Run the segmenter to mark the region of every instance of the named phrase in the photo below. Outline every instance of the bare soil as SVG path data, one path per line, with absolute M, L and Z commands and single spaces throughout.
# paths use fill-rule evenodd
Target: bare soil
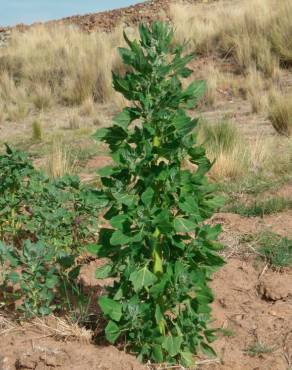
M 292 362 L 292 269 L 286 269 L 280 273 L 258 263 L 254 254 L 233 253 L 239 240 L 238 235 L 253 233 L 275 221 L 278 216 L 270 216 L 264 219 L 245 219 L 237 215 L 225 214 L 217 214 L 212 221 L 222 223 L 223 229 L 222 241 L 226 244 L 226 265 L 215 274 L 212 285 L 215 295 L 212 327 L 221 328 L 218 339 L 213 344 L 218 357 L 210 360 L 200 356 L 198 369 L 218 370 L 290 370 Z M 44 323 L 25 323 L 21 325 L 2 320 L 0 315 L 0 334 L 1 338 L 0 357 L 0 369 L 6 370 L 23 369 L 31 369 L 90 370 L 94 369 L 111 370 L 139 370 L 151 368 L 141 364 L 133 357 L 111 346 L 98 346 L 92 342 L 93 333 L 84 329 L 72 335 L 64 333 L 61 336 L 56 328 L 56 319 L 48 320 Z M 97 260 L 89 262 L 81 271 L 80 280 L 86 290 L 92 293 L 95 302 L 101 293 L 106 282 L 95 279 L 94 273 L 97 266 L 105 262 Z M 287 228 L 291 234 L 292 224 L 292 214 L 285 214 L 282 219 L 281 231 Z M 280 232 L 279 223 L 272 226 Z M 98 307 L 93 305 L 91 309 L 98 313 Z M 254 350 L 258 345 L 262 350 Z

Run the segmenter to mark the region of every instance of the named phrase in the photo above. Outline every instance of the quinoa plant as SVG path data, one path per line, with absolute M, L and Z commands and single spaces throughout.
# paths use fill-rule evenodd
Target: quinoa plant
M 216 241 L 220 230 L 220 226 L 211 226 L 205 223 L 221 201 L 213 196 L 214 187 L 208 184 L 206 175 L 212 165 L 206 156 L 204 148 L 196 144 L 196 138 L 193 132 L 198 120 L 190 118 L 184 110 L 195 106 L 204 93 L 205 85 L 204 81 L 195 81 L 184 89 L 180 79 L 189 77 L 192 72 L 187 66 L 194 56 L 183 54 L 184 47 L 173 43 L 174 32 L 166 23 L 154 22 L 150 27 L 140 24 L 139 29 L 141 41 L 131 41 L 124 35 L 128 48 L 120 48 L 119 52 L 129 71 L 123 76 L 113 74 L 113 85 L 131 104 L 115 117 L 111 127 L 99 129 L 94 137 L 108 144 L 115 165 L 103 168 L 100 172 L 103 187 L 99 197 L 106 207 L 105 218 L 111 226 L 100 229 L 98 245 L 91 245 L 91 251 L 102 257 L 108 258 L 109 263 L 97 270 L 97 278 L 114 277 L 114 283 L 100 299 L 99 304 L 108 322 L 104 332 L 109 342 L 123 344 L 128 351 L 137 355 L 140 360 L 149 360 L 153 362 L 180 363 L 188 367 L 193 361 L 193 355 L 202 350 L 208 354 L 215 354 L 208 343 L 215 339 L 214 330 L 207 328 L 213 296 L 208 284 L 215 269 L 222 265 L 223 261 L 217 252 L 222 246 Z

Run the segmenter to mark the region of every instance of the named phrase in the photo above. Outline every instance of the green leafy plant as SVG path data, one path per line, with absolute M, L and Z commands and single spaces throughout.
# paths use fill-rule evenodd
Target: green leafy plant
M 131 352 L 137 354 L 140 360 L 150 359 L 154 362 L 181 363 L 187 367 L 193 362 L 193 355 L 200 349 L 210 355 L 215 355 L 209 344 L 215 339 L 214 330 L 208 328 L 210 313 L 209 303 L 214 299 L 208 284 L 212 274 L 224 262 L 217 252 L 222 246 L 216 241 L 221 228 L 204 223 L 222 202 L 213 195 L 214 187 L 208 184 L 206 174 L 212 166 L 203 147 L 196 144 L 196 138 L 193 132 L 198 120 L 189 117 L 183 109 L 194 107 L 205 91 L 204 81 L 194 81 L 184 90 L 180 79 L 189 77 L 192 71 L 185 66 L 192 60 L 193 55 L 183 56 L 183 46 L 175 46 L 173 40 L 174 32 L 168 25 L 156 22 L 150 27 L 139 25 L 141 41 L 131 41 L 124 35 L 128 48 L 119 48 L 120 54 L 129 71 L 123 76 L 113 74 L 113 86 L 132 104 L 115 117 L 111 127 L 98 130 L 94 137 L 108 144 L 115 164 L 101 169 L 100 174 L 103 187 L 99 202 L 105 202 L 107 210 L 104 216 L 111 226 L 100 230 L 98 243 L 88 249 L 101 257 L 107 257 L 111 262 L 97 270 L 96 278 L 114 277 L 114 283 L 100 299 L 99 304 L 108 321 L 105 331 L 106 339 L 112 343 L 119 341 Z M 197 170 L 191 171 L 182 167 L 187 159 Z
M 20 250 L 0 242 L 0 265 L 1 263 L 0 281 L 1 293 L 3 301 L 5 307 L 18 301 L 18 305 L 17 309 L 23 312 L 27 316 L 42 315 L 47 315 L 67 303 L 64 293 L 66 286 L 70 289 L 70 285 L 77 276 L 79 271 L 79 266 L 75 266 L 75 260 L 73 256 L 69 256 L 61 258 L 56 257 L 54 249 L 46 246 L 42 242 L 34 243 L 27 239 Z
M 22 245 L 22 241 L 28 239 L 34 242 L 40 241 L 49 246 L 58 254 L 66 253 L 70 251 L 76 251 L 89 241 L 95 240 L 95 234 L 97 226 L 98 207 L 96 205 L 97 192 L 81 185 L 79 177 L 66 176 L 52 180 L 43 173 L 35 169 L 27 154 L 7 147 L 6 153 L 0 156 L 0 239 L 16 247 Z
M 74 295 L 74 301 L 82 299 L 82 292 L 77 285 L 77 277 L 80 269 L 78 258 L 86 245 L 96 240 L 97 222 L 99 209 L 96 202 L 100 197 L 98 191 L 82 186 L 78 177 L 66 176 L 52 180 L 42 172 L 35 169 L 27 154 L 22 152 L 13 150 L 7 146 L 6 153 L 0 156 L 0 274 L 0 290 L 1 304 L 5 306 L 16 305 L 27 316 L 48 314 L 55 310 L 71 308 L 70 300 Z

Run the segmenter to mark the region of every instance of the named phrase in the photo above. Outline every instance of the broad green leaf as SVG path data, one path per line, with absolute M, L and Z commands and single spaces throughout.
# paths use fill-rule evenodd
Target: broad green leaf
M 163 341 L 162 346 L 168 353 L 171 357 L 173 357 L 180 353 L 181 349 L 182 341 L 183 343 L 183 338 L 181 337 L 167 336 Z
M 154 190 L 150 187 L 148 187 L 145 192 L 141 195 L 141 199 L 144 205 L 148 206 L 148 208 L 151 204 L 152 200 L 154 196 Z
M 188 219 L 186 219 L 181 217 L 177 217 L 176 219 L 175 217 L 174 224 L 175 230 L 178 232 L 183 232 L 185 233 L 190 232 L 195 230 L 197 226 L 198 225 Z
M 129 129 L 128 128 L 128 126 L 131 122 L 139 117 L 139 112 L 136 110 L 138 109 L 130 108 L 125 108 L 123 111 L 118 114 L 113 118 L 113 122 L 125 130 Z
M 113 118 L 113 122 L 117 125 L 124 129 L 125 130 L 127 130 L 127 128 L 131 121 L 131 117 L 130 112 L 126 109 L 123 110 L 123 111 L 118 114 Z
M 201 342 L 201 348 L 202 350 L 207 356 L 212 357 L 216 357 L 217 355 L 216 353 L 211 346 L 210 346 L 206 343 L 205 342 Z
M 157 280 L 157 278 L 153 273 L 148 270 L 147 266 L 146 266 L 141 269 L 132 273 L 131 272 L 130 279 L 128 279 L 132 282 L 135 292 L 138 292 L 144 288 L 154 284 Z
M 14 284 L 18 283 L 20 279 L 19 274 L 16 272 L 13 272 L 9 273 L 7 277 L 9 281 L 10 281 Z
M 156 363 L 162 363 L 164 358 L 163 355 L 162 349 L 161 345 L 154 345 L 153 348 L 152 355 Z
M 59 281 L 58 277 L 55 275 L 51 276 L 50 276 L 46 278 L 46 286 L 50 289 L 54 288 L 58 283 Z
M 105 296 L 103 296 L 99 298 L 99 304 L 104 314 L 109 316 L 112 319 L 116 321 L 118 321 L 121 319 L 122 315 L 122 305 L 118 302 Z
M 114 344 L 120 335 L 121 333 L 119 326 L 114 322 L 110 320 L 105 329 L 105 334 L 106 338 L 110 343 Z
M 181 352 L 181 355 L 183 366 L 187 367 L 191 367 L 190 366 L 194 365 L 194 355 L 190 352 L 183 351 L 185 352 Z
M 95 140 L 99 141 L 105 138 L 108 133 L 108 129 L 104 128 L 100 128 L 102 129 L 98 129 L 92 136 Z
M 215 333 L 218 331 L 215 329 L 208 329 L 210 330 L 206 330 L 205 329 L 204 334 L 209 344 L 210 343 L 211 343 L 215 341 L 217 337 L 216 337 Z
M 119 230 L 123 230 L 123 224 L 128 220 L 128 216 L 124 214 L 119 215 L 115 216 L 110 219 L 110 223 L 114 228 Z
M 123 245 L 128 244 L 131 240 L 131 238 L 124 234 L 123 233 L 122 231 L 118 230 L 112 234 L 110 241 L 110 242 L 112 246 Z
M 128 194 L 124 193 L 114 193 L 113 195 L 114 197 L 119 203 L 124 204 L 128 206 L 132 206 L 134 204 L 135 200 L 135 196 L 133 195 Z
M 97 172 L 101 177 L 106 177 L 111 176 L 114 172 L 114 167 L 109 165 L 99 169 Z
M 97 244 L 90 244 L 86 246 L 86 250 L 90 253 L 94 255 L 98 255 L 98 252 L 101 250 L 102 246 L 103 245 Z
M 96 279 L 104 279 L 109 277 L 111 273 L 112 269 L 112 265 L 110 264 L 106 264 L 106 265 L 98 267 L 95 274 Z

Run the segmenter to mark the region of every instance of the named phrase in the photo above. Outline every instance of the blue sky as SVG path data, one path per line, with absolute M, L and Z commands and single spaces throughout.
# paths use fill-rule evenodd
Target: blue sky
M 83 14 L 122 7 L 134 4 L 143 1 L 141 0 L 65 0 L 0 0 L 0 26 L 13 25 L 19 23 L 24 23 L 29 24 L 34 22 L 60 18 L 67 16 L 78 14 Z

